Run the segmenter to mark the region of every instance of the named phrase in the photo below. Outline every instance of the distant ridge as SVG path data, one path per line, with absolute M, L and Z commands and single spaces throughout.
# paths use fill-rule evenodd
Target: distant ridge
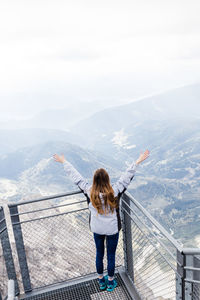
M 184 119 L 200 119 L 200 84 L 195 84 L 167 91 L 167 92 L 154 95 L 150 97 L 144 98 L 138 101 L 127 104 L 106 109 L 96 113 L 92 116 L 80 122 L 71 129 L 72 132 L 81 135 L 90 128 L 90 136 L 99 134 L 99 138 L 103 134 L 119 130 L 131 124 L 152 120 L 163 121 L 161 120 Z
M 15 129 L 17 130 L 9 129 L 11 130 L 1 129 L 0 132 L 0 155 L 15 151 L 21 148 L 34 146 L 41 143 L 50 142 L 48 141 L 54 142 L 58 141 L 62 142 L 66 142 L 66 143 L 83 145 L 84 144 L 84 140 L 82 137 L 78 136 L 74 133 L 72 134 L 63 130 L 49 129 L 39 129 L 41 128 L 32 129 L 26 128 L 28 129 Z

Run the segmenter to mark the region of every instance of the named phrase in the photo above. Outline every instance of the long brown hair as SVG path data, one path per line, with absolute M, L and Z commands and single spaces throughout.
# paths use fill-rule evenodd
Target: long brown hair
M 97 210 L 99 214 L 106 214 L 106 210 L 108 212 L 110 207 L 112 213 L 114 212 L 114 208 L 117 208 L 117 202 L 115 197 L 114 196 L 114 192 L 112 186 L 111 187 L 109 176 L 105 169 L 101 168 L 96 170 L 93 177 L 93 184 L 92 186 L 90 195 L 92 204 Z M 104 200 L 105 211 L 103 210 L 102 203 L 99 194 L 101 192 Z

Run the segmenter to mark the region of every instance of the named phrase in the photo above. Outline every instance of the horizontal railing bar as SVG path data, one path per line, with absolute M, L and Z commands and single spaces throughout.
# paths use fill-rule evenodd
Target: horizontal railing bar
M 170 294 L 169 292 L 161 293 L 163 294 L 159 297 L 163 297 L 159 299 L 175 299 L 174 297 L 175 291 L 170 291 Z M 148 291 L 146 295 L 145 293 L 145 297 L 147 297 L 144 299 L 154 300 L 154 298 L 148 298 L 149 293 L 150 293 L 150 296 L 152 296 L 152 292 L 150 290 L 149 292 Z M 166 297 L 167 295 L 167 298 Z
M 164 262 L 162 257 L 161 257 L 156 260 L 157 264 L 149 264 L 148 266 L 149 261 L 148 260 L 147 266 L 141 266 L 137 265 L 137 268 L 140 269 L 140 273 L 142 278 L 146 280 L 147 278 L 151 280 L 156 278 L 160 275 L 158 275 L 159 272 L 163 273 L 163 269 L 170 268 L 170 267 L 165 261 Z M 149 274 L 149 270 L 150 268 L 151 272 L 155 269 L 159 270 L 155 272 L 150 276 Z M 155 259 L 155 256 L 151 258 L 151 260 Z M 161 267 L 161 263 L 162 265 L 162 270 Z M 172 270 L 169 271 L 172 272 Z
M 153 277 L 149 277 L 152 279 L 148 281 L 148 279 L 147 281 L 145 277 L 144 281 L 148 283 L 149 286 L 149 283 L 151 287 L 155 286 L 156 284 L 156 287 L 154 287 L 154 291 L 158 288 L 160 288 L 160 286 L 163 286 L 163 280 L 167 280 L 165 279 L 169 278 L 169 274 L 164 274 L 164 275 L 158 282 L 157 279 L 158 278 L 160 277 L 160 274 L 158 275 L 157 276 L 152 278 Z M 143 285 L 144 285 L 144 283 L 142 280 L 139 284 L 138 282 L 138 286 Z M 169 280 L 171 281 L 167 281 L 167 283 L 175 282 L 174 281 L 174 279 Z M 143 276 L 141 276 L 142 278 L 143 280 Z M 166 288 L 167 287 L 163 288 L 166 289 Z
M 200 248 L 183 248 L 182 251 L 183 254 L 190 255 L 200 254 Z
M 156 265 L 155 263 L 154 267 L 152 267 L 153 263 L 152 265 L 148 265 L 148 264 L 143 267 L 141 266 L 143 262 L 139 262 L 141 263 L 136 263 L 136 267 L 143 270 L 140 272 L 145 274 L 148 269 L 151 268 L 151 272 L 154 268 L 156 268 L 160 265 Z M 156 252 L 152 253 L 148 256 L 151 257 L 148 261 L 148 263 L 154 259 L 155 259 L 155 253 Z M 157 261 L 157 262 L 161 260 L 161 259 L 165 259 L 161 256 L 160 256 Z M 167 267 L 169 267 L 168 263 L 167 262 Z M 164 262 L 166 263 L 166 259 Z M 148 250 L 148 247 L 147 248 Z
M 138 239 L 138 235 L 140 234 L 140 232 L 138 233 L 139 229 L 136 227 L 134 227 L 132 231 L 132 237 L 134 237 L 134 240 Z
M 137 257 L 137 260 L 135 257 L 135 265 L 133 266 L 137 269 L 139 269 L 144 268 L 142 269 L 145 270 L 149 267 L 147 266 L 146 266 L 143 268 L 143 264 L 144 262 L 140 259 Z M 141 253 L 142 250 L 140 248 L 140 252 L 139 250 L 139 248 L 136 253 L 137 256 L 139 252 L 140 253 Z M 152 247 L 151 243 L 150 245 L 149 243 L 147 247 L 146 245 L 146 249 L 147 249 L 151 246 Z
M 158 223 L 144 207 L 136 200 L 135 199 L 129 192 L 124 193 L 129 197 L 129 198 L 135 205 L 149 220 L 169 241 L 181 252 L 182 250 L 181 244 L 180 246 L 177 241 L 166 231 L 162 225 Z
M 160 251 L 152 242 L 149 238 L 144 232 L 137 224 L 132 218 L 128 212 L 123 208 L 124 211 L 128 214 L 131 219 L 136 225 L 143 233 L 146 238 L 147 238 L 154 248 L 156 248 L 156 249 L 159 253 L 164 259 L 169 266 L 170 264 L 170 266 L 174 271 L 175 272 L 178 274 L 177 270 L 176 270 L 172 264 L 168 261 L 166 259 Z
M 149 277 L 148 271 L 150 267 L 152 272 L 154 269 L 159 267 L 160 269 L 159 263 L 158 265 L 154 264 L 148 265 L 143 268 L 142 263 L 144 262 L 140 262 L 138 265 L 138 263 L 134 266 L 139 269 L 140 269 L 140 274 L 143 274 L 141 275 L 144 279 L 145 275 L 148 277 Z M 155 259 L 155 256 L 152 256 L 151 259 L 148 260 L 148 263 L 154 259 Z M 158 261 L 162 261 L 160 260 L 164 258 L 160 257 L 157 262 L 158 264 Z M 169 265 L 166 266 L 169 267 Z
M 141 244 L 143 248 L 144 247 L 143 244 L 145 244 L 149 241 L 146 242 L 144 239 L 143 235 L 142 234 L 138 234 L 138 237 L 134 238 L 134 240 L 135 246 L 137 242 L 137 247 L 140 248 L 138 246 L 142 247 L 141 246 Z M 134 252 L 134 255 L 136 255 L 137 251 L 136 249 Z
M 137 223 L 135 222 L 137 229 L 138 227 L 139 233 L 137 233 L 138 236 L 133 238 L 134 242 L 136 246 L 135 247 L 135 251 L 137 251 L 136 248 L 137 247 L 138 249 L 138 245 L 142 245 L 148 243 L 146 242 L 149 242 L 144 239 L 144 235 L 139 228 L 138 226 L 137 228 Z M 142 242 L 139 241 L 143 240 L 142 241 Z M 133 253 L 135 254 L 137 252 Z
M 172 299 L 168 297 L 170 296 L 168 295 L 173 294 L 172 298 L 174 295 L 175 295 L 175 287 L 171 288 L 170 292 L 167 290 L 166 292 L 166 287 L 162 287 L 158 286 L 158 288 L 156 287 L 154 288 L 154 292 L 157 293 L 162 293 L 162 294 L 158 296 L 163 297 L 168 296 L 167 300 L 168 299 Z M 146 295 L 145 293 L 145 296 L 148 296 L 149 293 L 153 293 L 151 292 L 153 291 L 149 291 L 149 292 L 148 291 Z M 172 280 L 168 281 L 168 283 L 170 283 L 174 281 L 175 280 Z M 174 288 L 174 290 L 172 290 L 173 288 Z M 164 298 L 159 298 L 162 299 Z
M 96 272 L 92 272 L 92 273 L 81 275 L 79 275 L 79 276 L 67 279 L 67 282 L 66 279 L 62 280 L 52 284 L 48 284 L 38 287 L 34 287 L 33 292 L 31 292 L 31 294 L 36 295 L 38 295 L 38 291 L 39 291 L 39 295 L 43 293 L 45 291 L 43 290 L 50 287 L 53 289 L 51 290 L 56 290 L 60 288 L 64 287 L 64 288 L 70 285 L 72 281 L 72 284 L 74 280 L 82 282 L 82 280 L 84 280 L 86 276 L 94 276 L 95 279 L 96 277 Z M 59 286 L 62 285 L 64 286 Z M 48 289 L 47 291 L 49 291 Z
M 7 228 L 8 227 L 4 227 L 0 232 L 1 235 Z
M 141 253 L 141 248 L 144 248 L 147 244 L 148 243 L 150 242 L 148 241 L 144 241 L 144 238 L 142 242 L 143 243 L 138 243 L 137 241 L 137 251 L 135 248 L 134 253 L 135 258 L 138 254 L 139 253 Z M 152 246 L 150 243 L 146 248 L 147 248 L 147 250 L 150 245 L 152 248 Z M 135 243 L 135 240 L 134 241 Z
M 74 191 L 74 192 L 59 194 L 51 196 L 49 196 L 33 200 L 20 202 L 12 204 L 9 204 L 8 206 L 9 208 L 12 207 L 28 204 L 42 201 L 54 199 L 63 197 L 68 196 L 70 196 L 83 193 L 82 191 Z
M 187 282 L 196 283 L 200 284 L 200 281 L 198 280 L 194 280 L 187 278 L 183 279 Z
M 157 275 L 156 277 L 152 278 L 150 276 L 151 280 L 147 280 L 147 277 L 144 279 L 141 275 L 142 279 L 142 280 L 139 284 L 138 282 L 138 287 L 142 286 L 142 284 L 143 286 L 145 281 L 148 285 L 149 286 L 154 287 L 153 289 L 155 293 L 155 290 L 161 288 L 161 290 L 164 289 L 166 289 L 166 287 L 164 288 L 162 288 L 164 284 L 163 281 L 165 281 L 165 283 L 167 279 L 169 279 L 169 274 L 166 274 L 161 278 L 161 274 Z M 170 280 L 167 281 L 168 284 L 172 282 L 176 282 L 175 281 L 174 279 L 170 279 Z M 160 277 L 161 279 L 159 280 Z
M 5 219 L 4 217 L 1 221 L 0 219 L 0 223 L 2 223 L 6 220 Z
M 36 210 L 23 212 L 18 214 L 12 214 L 12 216 L 19 216 L 21 215 L 33 213 L 47 210 L 56 208 L 68 206 L 81 203 L 86 202 L 87 202 L 87 200 L 83 200 L 81 201 L 73 202 L 61 205 L 55 206 L 53 206 L 46 208 Z
M 155 238 L 160 245 L 164 248 L 174 261 L 175 260 L 179 265 L 179 263 L 176 258 L 173 254 L 163 243 L 163 242 L 158 239 L 154 233 L 153 230 L 148 227 L 141 219 L 128 204 L 122 199 L 123 202 L 131 211 L 137 218 L 145 227 Z
M 144 226 L 150 233 L 151 234 L 155 237 L 156 241 L 164 248 L 173 259 L 174 260 L 176 261 L 176 258 L 171 252 L 162 242 L 162 241 L 159 240 L 154 233 L 153 230 L 150 229 L 141 219 L 128 204 L 123 200 L 124 204 L 126 204 L 128 207 L 137 218 Z
M 32 219 L 19 222 L 13 223 L 13 226 L 21 224 L 30 222 L 34 221 L 41 220 L 45 219 L 59 216 L 68 214 L 80 211 L 87 210 L 88 210 L 88 208 L 85 208 L 81 209 L 72 211 L 59 214 L 56 214 L 43 217 Z
M 200 268 L 190 267 L 185 266 L 184 269 L 187 270 L 196 271 L 200 271 Z

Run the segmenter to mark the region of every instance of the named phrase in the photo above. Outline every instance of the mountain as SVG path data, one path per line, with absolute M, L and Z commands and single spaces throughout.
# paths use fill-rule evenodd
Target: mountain
M 54 152 L 64 153 L 67 157 L 84 176 L 92 179 L 93 170 L 103 165 L 109 172 L 113 181 L 116 179 L 129 163 L 136 159 L 142 149 L 148 148 L 151 153 L 149 159 L 138 168 L 136 175 L 129 189 L 132 193 L 150 213 L 171 232 L 187 246 L 191 246 L 200 240 L 199 202 L 200 188 L 200 105 L 200 84 L 181 88 L 125 105 L 103 110 L 72 127 L 70 132 L 55 131 L 55 136 L 51 131 L 48 136 L 45 131 L 40 137 L 37 133 L 41 130 L 26 135 L 21 138 L 21 144 L 29 147 L 22 147 L 17 136 L 17 131 L 13 132 L 13 138 L 6 142 L 2 138 L 0 143 L 3 152 L 0 156 L 0 183 L 1 199 L 5 195 L 10 201 L 17 195 L 30 197 L 30 195 L 46 195 L 74 190 L 74 186 L 67 181 L 63 170 L 59 164 L 55 164 L 50 158 Z M 66 144 L 68 134 L 68 141 L 73 139 L 73 134 L 77 145 Z M 10 153 L 5 152 L 6 147 L 10 148 Z M 12 146 L 16 144 L 16 151 Z
M 71 128 L 71 132 L 86 137 L 88 147 L 95 148 L 96 142 L 100 144 L 104 144 L 104 140 L 110 139 L 114 143 L 117 138 L 122 138 L 123 130 L 129 126 L 133 128 L 142 126 L 144 122 L 165 121 L 171 122 L 171 120 L 184 120 L 185 122 L 191 120 L 200 120 L 200 84 L 187 86 L 179 88 L 160 94 L 145 98 L 142 100 L 128 104 L 106 109 L 96 113 L 93 116 L 83 120 Z
M 66 130 L 68 131 L 70 127 L 74 125 L 78 122 L 93 115 L 95 113 L 102 110 L 106 107 L 110 107 L 113 106 L 113 101 L 109 100 L 94 101 L 88 102 L 90 101 L 79 101 L 79 102 L 66 99 L 65 104 L 66 102 L 65 108 L 59 109 L 52 109 L 44 110 L 35 114 L 34 116 L 22 120 L 18 120 L 12 119 L 8 121 L 0 122 L 0 128 L 3 130 L 7 129 L 11 130 L 16 129 L 30 129 L 34 128 L 51 129 Z M 116 105 L 121 103 L 119 99 L 115 104 Z
M 0 130 L 0 155 L 5 155 L 10 152 L 13 152 L 19 149 L 26 147 L 36 146 L 36 145 L 47 142 L 54 142 L 58 141 L 71 143 L 72 144 L 76 144 L 83 145 L 85 140 L 81 137 L 76 135 L 76 134 L 60 130 L 48 129 L 26 129 L 6 130 L 2 130 L 4 129 Z
M 141 150 L 148 148 L 151 152 L 150 157 L 138 171 L 135 179 L 129 188 L 133 194 L 156 218 L 161 223 L 170 231 L 174 232 L 174 236 L 181 239 L 184 244 L 188 246 L 194 245 L 195 236 L 199 241 L 200 231 L 199 233 L 200 223 L 199 219 L 200 211 L 199 204 L 200 194 L 200 84 L 180 88 L 129 104 L 99 112 L 87 119 L 82 121 L 71 129 L 71 132 L 84 136 L 86 141 L 86 146 L 91 148 L 93 151 L 98 150 L 109 155 L 125 164 L 130 162 L 137 158 Z
M 117 168 L 119 168 L 119 162 L 114 160 L 112 157 L 88 150 L 82 148 L 71 144 L 57 141 L 59 142 L 50 142 L 39 144 L 36 146 L 22 148 L 6 155 L 0 156 L 0 198 L 8 201 L 18 200 L 22 198 L 29 198 L 33 196 L 39 196 L 42 194 L 49 195 L 57 193 L 66 192 L 72 190 L 77 190 L 77 188 L 66 176 L 62 164 L 54 162 L 52 155 L 55 153 L 63 153 L 68 161 L 72 163 L 79 172 L 91 182 L 94 171 L 98 168 L 102 167 L 106 169 L 112 177 L 116 177 L 117 173 Z

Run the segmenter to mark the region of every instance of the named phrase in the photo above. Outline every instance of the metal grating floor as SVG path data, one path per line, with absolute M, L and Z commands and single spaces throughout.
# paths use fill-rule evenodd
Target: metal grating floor
M 112 300 L 110 299 L 119 300 L 132 300 L 132 297 L 130 295 L 119 274 L 116 274 L 116 277 L 118 285 L 113 292 L 101 291 L 99 290 L 98 279 L 94 279 L 89 281 L 83 282 L 66 287 L 52 291 L 49 291 L 41 294 L 23 298 L 19 299 L 38 300 L 92 300 Z

